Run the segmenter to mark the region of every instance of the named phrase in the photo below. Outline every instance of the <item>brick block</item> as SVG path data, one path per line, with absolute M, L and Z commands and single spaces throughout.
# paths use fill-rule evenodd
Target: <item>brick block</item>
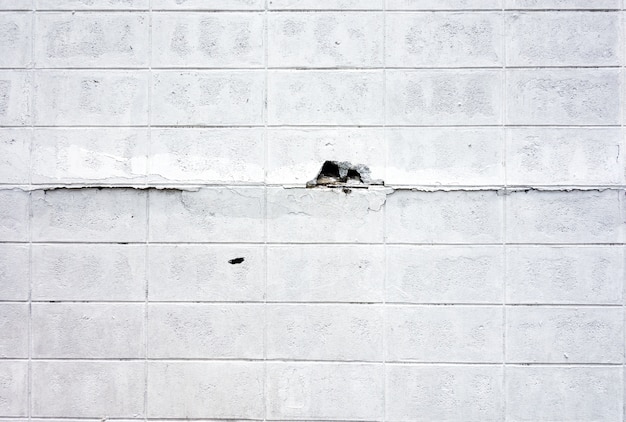
M 140 358 L 145 355 L 144 334 L 144 324 L 145 312 L 143 304 L 119 304 L 51 303 L 33 303 L 32 308 L 33 348 L 33 357 L 38 358 Z
M 203 126 L 258 125 L 263 123 L 265 92 L 265 77 L 263 71 L 198 71 L 192 72 L 159 71 L 153 72 L 152 123 L 156 125 L 196 125 Z
M 272 125 L 370 125 L 383 123 L 383 71 L 326 71 L 270 71 L 268 75 L 269 79 L 268 96 L 268 122 Z
M 32 133 L 30 129 L 14 128 L 2 128 L 0 131 L 0 183 L 25 184 L 29 183 L 30 163 L 30 153 Z
M 150 287 L 149 292 L 150 300 L 161 301 L 262 301 L 264 292 L 264 259 L 262 247 L 249 245 L 150 245 L 148 266 Z M 238 258 L 244 258 L 243 262 L 237 264 L 228 262 Z
M 612 421 L 621 419 L 623 410 L 623 367 L 554 367 L 532 366 L 508 366 L 506 370 L 506 384 L 507 420 L 518 421 L 592 420 L 597 421 Z
M 416 192 L 399 190 L 388 197 L 386 218 L 387 240 L 396 243 L 493 243 L 500 242 L 502 237 L 502 197 L 493 192 L 469 191 L 441 192 Z
M 422 366 L 388 365 L 386 369 L 387 373 L 387 419 L 395 421 L 475 420 L 484 421 L 502 421 L 503 403 L 502 396 L 503 372 L 500 366 L 484 366 L 480 365 L 466 366 Z
M 506 287 L 507 303 L 583 304 L 621 304 L 623 299 L 623 276 L 626 262 L 623 249 L 619 247 L 522 247 L 506 246 L 507 262 Z
M 385 190 L 369 190 L 353 189 L 348 194 L 339 189 L 304 189 L 268 188 L 268 241 L 273 242 L 295 242 L 299 243 L 318 242 L 353 242 L 358 243 L 383 242 L 383 215 L 382 211 L 386 198 Z
M 481 13 L 461 12 L 451 13 L 443 12 L 441 13 L 396 13 L 387 15 L 386 26 L 387 34 L 386 65 L 394 67 L 498 67 L 502 65 L 503 39 L 502 16 L 498 13 Z
M 0 14 L 0 68 L 27 68 L 32 62 L 32 15 L 29 13 L 20 13 L 8 12 Z M 2 8 L 2 4 L 0 4 L 0 11 Z
M 42 300 L 59 301 L 63 300 L 78 301 L 142 301 L 145 297 L 146 276 L 145 271 L 145 245 L 101 245 L 97 244 L 71 245 L 32 245 L 32 300 Z
M 192 192 L 169 190 L 154 190 L 150 192 L 149 200 L 150 214 L 150 240 L 158 242 L 262 242 L 264 238 L 264 224 L 263 220 L 265 208 L 264 193 L 263 188 L 205 188 Z
M 383 309 L 376 305 L 298 305 L 294 304 L 280 305 L 274 304 L 267 307 L 267 358 L 272 359 L 317 360 L 338 360 L 381 361 L 383 356 Z
M 176 418 L 263 419 L 264 411 L 263 387 L 264 383 L 263 362 L 149 362 L 148 369 L 147 413 L 149 418 Z
M 387 125 L 495 125 L 501 122 L 502 85 L 500 81 L 503 73 L 499 70 L 388 70 L 387 75 L 387 92 L 386 96 L 387 112 Z
M 501 10 L 501 4 L 502 0 L 387 0 L 387 10 L 469 10 L 473 9 L 478 10 L 489 10 L 487 9 Z
M 508 69 L 507 74 L 507 110 L 506 123 L 512 125 L 618 125 L 621 121 L 619 96 L 615 94 L 622 89 L 618 69 Z
M 624 320 L 622 308 L 577 308 L 517 306 L 507 308 L 506 362 L 573 363 L 623 363 Z
M 18 190 L 0 190 L 0 240 L 5 241 L 28 241 L 29 237 L 29 200 L 30 193 Z
M 3 334 L 0 338 L 0 358 L 28 358 L 29 354 L 29 305 L 26 303 L 0 303 L 0 330 Z M 2 407 L 2 401 L 0 398 L 0 410 Z
M 390 185 L 496 185 L 503 184 L 503 131 L 495 128 L 391 128 L 387 130 L 388 162 L 385 181 Z
M 148 145 L 148 131 L 144 129 L 124 128 L 84 128 L 50 129 L 38 128 L 34 131 L 32 154 L 32 183 L 93 183 L 97 182 L 118 183 L 141 183 L 145 181 L 146 170 L 146 157 Z
M 149 60 L 149 49 L 147 49 L 149 38 L 149 17 L 143 13 L 73 13 L 37 13 L 35 27 L 35 60 L 38 67 L 147 67 Z
M 208 14 L 192 13 L 154 13 L 152 24 L 152 66 L 157 67 L 257 67 L 263 67 L 265 62 L 264 43 L 264 18 L 262 13 L 212 13 Z
M 275 67 L 321 68 L 332 67 L 381 67 L 383 63 L 383 39 L 384 33 L 382 13 L 364 12 L 348 12 L 344 13 L 320 12 L 285 13 L 270 13 L 268 23 L 268 43 L 271 47 L 268 51 L 268 66 Z
M 599 185 L 624 184 L 626 177 L 624 155 L 619 152 L 625 147 L 620 128 L 507 128 L 506 133 L 507 150 L 506 165 L 508 183 L 514 185 Z
M 171 128 L 167 129 L 153 129 L 152 133 L 149 158 L 150 180 L 156 182 L 167 182 L 232 183 L 259 183 L 264 181 L 264 145 L 265 139 L 263 130 L 258 128 L 198 129 L 194 128 Z
M 267 417 L 272 419 L 287 420 L 308 418 L 318 420 L 340 419 L 345 420 L 381 420 L 383 416 L 384 377 L 382 364 L 346 364 L 324 363 L 267 363 Z
M 507 66 L 617 66 L 620 62 L 620 25 L 618 13 L 578 12 L 561 12 L 555 13 L 513 13 L 507 14 L 506 24 L 507 44 Z
M 285 245 L 281 246 L 269 246 L 267 252 L 268 266 L 267 301 L 312 302 L 382 302 L 385 273 L 384 265 L 385 259 L 383 246 L 331 245 Z
M 15 126 L 27 126 L 31 124 L 32 120 L 32 108 L 30 103 L 32 95 L 32 78 L 30 74 L 25 71 L 9 70 L 0 70 L 0 125 Z
M 620 208 L 620 197 L 623 193 L 612 191 L 574 191 L 568 192 L 562 191 L 543 192 L 539 191 L 516 192 L 508 197 L 506 203 L 507 211 L 506 234 L 508 243 L 619 243 L 624 241 L 626 222 L 623 208 Z
M 33 361 L 32 366 L 32 416 L 88 418 L 99 418 L 103 415 L 113 418 L 134 418 L 143 417 L 144 393 L 144 362 L 104 361 Z
M 245 304 L 150 304 L 148 310 L 148 352 L 150 358 L 221 358 L 262 359 L 264 355 L 264 312 L 263 305 Z
M 443 247 L 388 246 L 386 274 L 387 278 L 387 302 L 438 303 L 501 303 L 503 294 L 504 258 L 501 246 L 481 247 L 447 246 Z
M 0 300 L 28 300 L 30 284 L 30 266 L 29 262 L 30 258 L 29 249 L 29 245 L 9 244 L 0 244 Z
M 28 416 L 29 398 L 29 373 L 28 362 L 24 361 L 18 361 L 0 360 L 0 390 L 0 414 L 4 417 Z
M 40 125 L 101 125 L 105 126 L 128 125 L 148 124 L 148 72 L 139 70 L 131 71 L 96 70 L 86 71 L 42 71 L 37 72 L 35 79 L 35 124 Z
M 387 339 L 387 361 L 449 362 L 482 362 L 493 363 L 502 361 L 503 353 L 502 339 L 503 335 L 502 323 L 503 319 L 502 307 L 418 306 L 413 307 L 399 306 L 387 307 L 386 333 Z
M 536 10 L 547 9 L 585 9 L 589 10 L 600 9 L 620 9 L 620 0 L 595 0 L 591 2 L 587 0 L 503 0 L 507 9 L 532 9 Z
M 140 242 L 146 240 L 146 192 L 133 189 L 108 189 L 65 189 L 33 192 L 32 218 L 33 224 L 33 239 L 39 241 L 65 241 L 88 242 L 100 241 L 123 242 Z

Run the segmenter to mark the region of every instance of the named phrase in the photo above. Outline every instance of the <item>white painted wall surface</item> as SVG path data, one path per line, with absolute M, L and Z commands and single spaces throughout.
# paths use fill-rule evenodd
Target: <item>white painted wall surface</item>
M 621 0 L 0 0 L 0 421 L 198 420 L 319 421 L 561 421 L 565 422 L 624 421 L 626 183 L 624 115 L 625 11 Z M 327 159 L 365 164 L 387 185 L 360 189 L 304 188 Z

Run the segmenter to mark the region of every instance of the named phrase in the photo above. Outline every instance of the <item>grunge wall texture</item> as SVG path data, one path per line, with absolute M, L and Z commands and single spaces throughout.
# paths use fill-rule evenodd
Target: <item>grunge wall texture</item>
M 624 421 L 624 311 L 626 187 L 624 121 L 624 4 L 619 0 L 157 0 L 0 0 L 0 421 L 200 420 L 333 421 Z M 327 159 L 366 165 L 386 186 L 304 188 Z

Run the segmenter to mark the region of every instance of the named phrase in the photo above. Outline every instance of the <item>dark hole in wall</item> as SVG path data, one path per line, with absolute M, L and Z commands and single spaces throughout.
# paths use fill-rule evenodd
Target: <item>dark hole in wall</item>
M 371 178 L 369 166 L 361 164 L 352 164 L 348 162 L 329 161 L 325 161 L 322 166 L 315 179 L 307 182 L 307 187 L 311 188 L 321 186 L 339 186 L 348 185 L 356 187 L 367 187 L 367 185 L 384 185 L 383 180 L 375 180 Z
M 240 264 L 245 261 L 245 258 L 243 257 L 237 257 L 239 258 L 234 258 L 229 260 L 228 262 L 233 265 Z

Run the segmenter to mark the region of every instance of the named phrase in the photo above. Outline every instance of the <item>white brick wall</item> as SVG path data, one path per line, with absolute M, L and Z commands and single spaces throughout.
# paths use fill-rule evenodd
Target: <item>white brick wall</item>
M 626 23 L 624 0 L 0 0 L 0 422 L 65 422 L 194 420 L 444 422 L 512 421 L 625 422 L 626 139 L 623 127 Z M 387 185 L 366 189 L 304 188 L 327 159 L 365 164 Z

